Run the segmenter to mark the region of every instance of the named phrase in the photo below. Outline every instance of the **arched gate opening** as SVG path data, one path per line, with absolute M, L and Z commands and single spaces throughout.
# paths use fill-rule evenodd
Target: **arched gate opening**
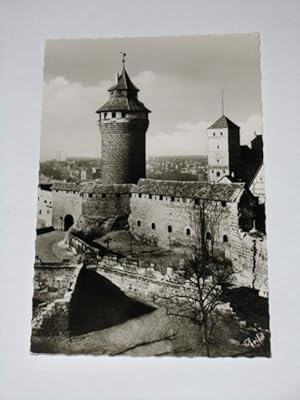
M 64 219 L 64 231 L 68 231 L 70 227 L 74 224 L 74 219 L 72 215 L 68 214 L 67 214 Z

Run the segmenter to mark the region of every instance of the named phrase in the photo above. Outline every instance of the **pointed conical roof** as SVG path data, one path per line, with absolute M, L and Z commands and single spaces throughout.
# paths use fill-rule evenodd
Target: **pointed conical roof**
M 108 92 L 110 92 L 110 97 L 103 106 L 99 108 L 96 112 L 97 113 L 109 111 L 143 111 L 148 113 L 152 112 L 147 108 L 146 108 L 142 102 L 138 100 L 137 94 L 139 90 L 132 82 L 124 66 L 121 73 L 117 78 L 117 83 L 108 89 Z
M 228 118 L 224 115 L 222 115 L 216 122 L 211 125 L 208 129 L 221 129 L 235 127 L 235 128 L 239 128 L 239 126 L 238 126 L 234 123 Z
M 132 82 L 125 68 L 124 66 L 120 75 L 118 73 L 118 76 L 117 83 L 110 88 L 109 87 L 108 91 L 119 90 L 128 90 L 136 92 L 140 91 L 139 90 Z

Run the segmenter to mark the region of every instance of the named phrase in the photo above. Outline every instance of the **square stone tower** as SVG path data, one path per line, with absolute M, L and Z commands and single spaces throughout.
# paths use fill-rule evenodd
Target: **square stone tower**
M 224 114 L 217 121 L 208 128 L 208 181 L 214 183 L 219 182 L 224 176 L 239 177 L 240 155 L 240 128 L 226 117 Z

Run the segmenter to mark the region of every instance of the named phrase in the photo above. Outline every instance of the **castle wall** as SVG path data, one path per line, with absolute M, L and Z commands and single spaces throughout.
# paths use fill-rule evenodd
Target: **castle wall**
M 60 263 L 56 265 L 52 264 L 47 265 L 43 264 L 43 265 L 36 264 L 34 270 L 34 298 L 38 299 L 42 301 L 61 298 L 64 296 L 70 285 L 71 279 L 77 266 L 73 265 L 67 265 Z
M 129 218 L 129 224 L 131 232 L 138 238 L 151 240 L 159 245 L 160 247 L 177 250 L 178 246 L 189 247 L 199 245 L 200 235 L 200 206 L 195 203 L 195 199 L 175 197 L 154 195 L 144 194 L 132 193 L 131 204 L 131 212 Z M 231 213 L 231 208 L 236 206 L 228 203 L 224 206 L 219 202 L 207 202 L 206 212 L 214 214 L 218 213 L 219 217 L 213 220 L 214 216 L 209 219 L 206 215 L 206 233 L 210 234 L 216 242 L 223 244 L 224 235 L 226 235 L 229 242 L 231 233 L 228 227 Z M 227 242 L 223 245 L 227 246 Z
M 129 217 L 129 226 L 131 231 L 136 237 L 154 242 L 161 247 L 183 252 L 194 246 L 199 246 L 200 236 L 199 232 L 201 223 L 199 209 L 192 199 L 186 199 L 178 198 L 173 201 L 166 195 L 161 201 L 159 196 L 154 196 L 150 199 L 148 194 L 142 194 L 140 198 L 138 193 L 133 193 L 131 200 L 131 213 Z M 237 203 L 228 203 L 222 212 L 221 205 L 216 208 L 215 204 L 209 205 L 207 210 L 212 213 L 211 220 L 206 222 L 207 231 L 214 237 L 214 250 L 223 254 L 232 261 L 235 275 L 236 286 L 252 287 L 259 290 L 260 295 L 268 296 L 267 270 L 266 236 L 252 236 L 251 233 L 242 232 L 239 225 L 240 210 Z M 210 240 L 207 244 L 211 250 L 212 241 Z M 168 232 L 168 226 L 172 226 L 172 233 Z M 155 230 L 151 227 L 155 222 Z M 188 228 L 191 234 L 187 235 Z M 215 214 L 219 212 L 219 217 Z
M 166 301 L 176 295 L 184 295 L 186 290 L 192 295 L 195 288 L 189 285 L 187 281 L 179 282 L 177 273 L 171 268 L 166 268 L 166 272 L 164 273 L 155 269 L 155 266 L 143 267 L 138 260 L 131 260 L 127 258 L 119 260 L 114 256 L 105 256 L 95 265 L 88 267 L 96 270 L 102 276 L 108 279 L 117 286 L 128 296 L 142 302 L 147 302 L 147 304 L 155 306 L 160 305 L 164 305 Z
M 75 224 L 82 212 L 82 200 L 78 191 L 64 190 L 58 190 L 52 189 L 53 196 L 53 216 L 52 220 L 54 228 L 58 230 L 64 230 L 64 220 L 67 215 L 72 215 Z
M 269 292 L 268 285 L 268 260 L 267 251 L 266 236 L 261 234 L 261 235 L 242 232 L 237 224 L 235 219 L 232 219 L 231 224 L 232 240 L 230 246 L 224 254 L 232 261 L 235 272 L 235 278 L 237 286 L 245 286 L 254 288 L 258 290 L 260 295 L 267 298 Z
M 48 300 L 51 297 L 52 301 L 45 304 L 40 304 L 34 311 L 32 321 L 32 336 L 41 336 L 45 335 L 50 336 L 68 332 L 69 328 L 69 307 L 70 303 L 82 265 L 83 264 L 74 264 L 67 267 L 59 265 L 56 267 L 52 265 L 51 267 L 39 266 L 35 265 L 35 276 L 34 280 L 35 286 L 35 298 L 43 298 L 45 295 L 45 289 L 48 293 Z M 56 293 L 56 296 L 51 296 L 51 292 Z M 45 284 L 47 284 L 47 288 L 44 288 Z
M 52 191 L 48 189 L 49 190 L 45 190 L 40 187 L 38 189 L 38 194 L 37 215 L 37 228 L 43 228 L 52 226 Z

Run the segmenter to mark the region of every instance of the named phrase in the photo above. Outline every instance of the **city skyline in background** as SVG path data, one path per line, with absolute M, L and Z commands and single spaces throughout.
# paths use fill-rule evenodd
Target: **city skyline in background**
M 57 158 L 60 151 L 64 158 L 76 157 L 93 158 L 101 158 L 101 140 L 95 110 L 108 99 L 107 89 L 114 83 L 116 74 L 122 70 L 121 51 L 127 52 L 126 69 L 134 83 L 140 89 L 139 98 L 151 111 L 149 128 L 147 134 L 147 156 L 207 155 L 207 128 L 221 116 L 222 110 L 221 92 L 224 91 L 224 114 L 241 127 L 241 144 L 249 144 L 255 133 L 262 134 L 261 86 L 259 40 L 258 34 L 241 34 L 239 35 L 223 35 L 147 38 L 103 39 L 75 39 L 47 40 L 45 51 L 41 146 L 41 161 Z

